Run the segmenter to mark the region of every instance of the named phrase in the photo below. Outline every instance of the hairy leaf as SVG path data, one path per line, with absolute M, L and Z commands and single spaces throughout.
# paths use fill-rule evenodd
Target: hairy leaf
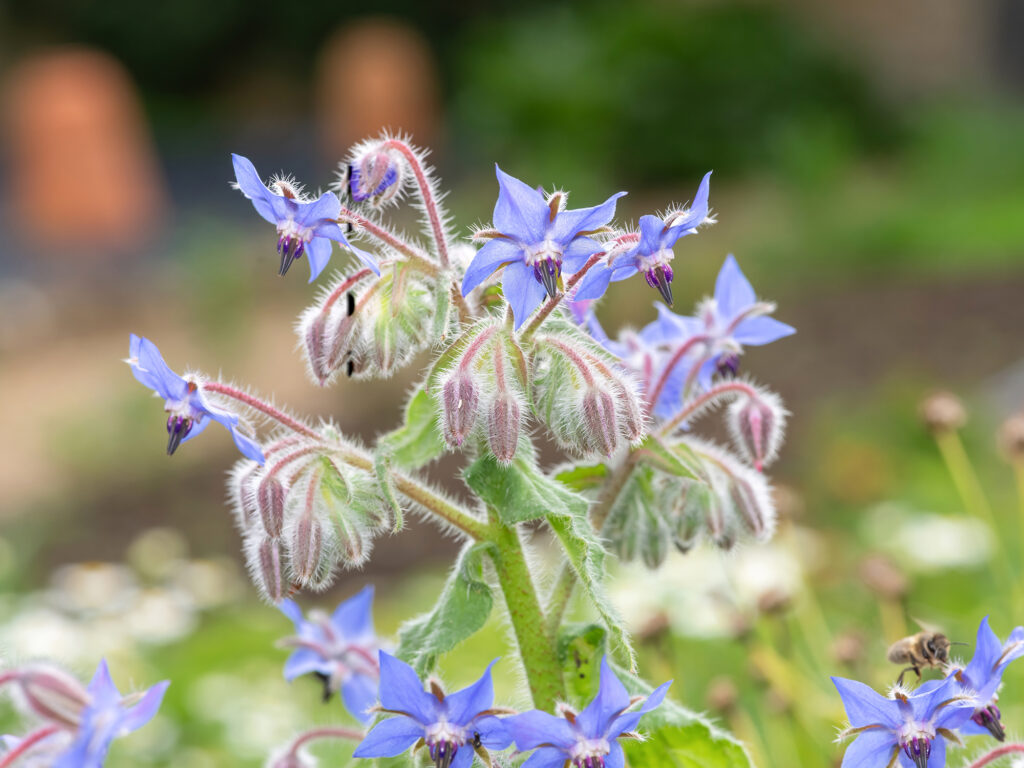
M 432 399 L 423 388 L 416 390 L 406 405 L 404 425 L 381 437 L 377 445 L 389 455 L 391 464 L 405 468 L 417 468 L 422 467 L 442 454 L 445 449 L 445 443 L 436 422 L 436 413 Z
M 600 487 L 604 482 L 608 474 L 608 468 L 603 464 L 585 466 L 569 465 L 556 471 L 555 478 L 564 485 L 574 491 L 581 491 Z
M 484 503 L 495 510 L 503 522 L 510 525 L 551 516 L 585 516 L 588 508 L 588 501 L 540 471 L 529 451 L 521 444 L 516 458 L 508 464 L 502 465 L 491 455 L 485 455 L 473 462 L 464 472 L 464 479 L 468 487 L 475 492 Z

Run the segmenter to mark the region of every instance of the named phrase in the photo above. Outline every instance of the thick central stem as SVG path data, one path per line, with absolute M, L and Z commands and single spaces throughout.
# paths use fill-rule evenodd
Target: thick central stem
M 564 699 L 564 688 L 555 643 L 544 630 L 544 616 L 528 566 L 517 530 L 500 522 L 492 512 L 491 517 L 492 540 L 495 545 L 493 559 L 500 586 L 503 592 L 529 686 L 534 707 L 553 713 L 556 702 Z

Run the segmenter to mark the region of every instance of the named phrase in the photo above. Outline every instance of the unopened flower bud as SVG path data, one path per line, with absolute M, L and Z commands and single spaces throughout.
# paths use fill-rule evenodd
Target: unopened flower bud
M 442 421 L 445 438 L 450 447 L 460 447 L 475 424 L 479 403 L 478 388 L 470 375 L 459 367 L 445 382 L 442 389 Z
M 371 205 L 379 205 L 395 197 L 400 189 L 400 166 L 392 154 L 377 147 L 373 147 L 356 158 L 348 169 L 348 181 L 347 186 L 352 200 L 358 202 L 369 201 Z
M 262 466 L 254 461 L 242 459 L 235 464 L 228 483 L 230 497 L 236 520 L 239 529 L 244 531 L 254 524 L 259 518 L 259 509 L 257 501 L 257 492 Z
M 321 557 L 323 549 L 323 530 L 320 523 L 312 513 L 306 513 L 301 516 L 294 526 L 290 542 L 290 562 L 295 581 L 303 586 L 312 586 L 321 580 L 317 577 L 321 570 Z
M 958 430 L 966 424 L 967 414 L 960 399 L 948 391 L 940 391 L 931 394 L 922 401 L 920 408 L 920 414 L 925 425 L 931 432 L 938 434 Z
M 90 703 L 90 696 L 87 690 L 77 679 L 55 666 L 48 664 L 31 664 L 16 671 L 12 680 L 17 686 L 20 696 L 17 700 L 28 710 L 45 721 L 76 729 L 80 723 L 82 710 Z
M 757 540 L 762 541 L 769 539 L 774 531 L 775 523 L 775 513 L 770 493 L 761 476 L 746 475 L 738 473 L 731 478 L 730 489 L 730 499 L 741 523 Z
M 283 485 L 271 471 L 260 482 L 257 489 L 257 503 L 261 520 L 267 535 L 273 538 L 280 537 L 283 529 L 285 500 L 286 491 Z
M 275 604 L 285 597 L 286 587 L 283 579 L 279 539 L 263 537 L 256 546 L 256 575 L 263 590 L 267 596 Z
M 999 443 L 1001 451 L 1008 461 L 1014 464 L 1024 463 L 1024 414 L 1019 413 L 1012 416 L 1004 422 L 999 432 Z
M 333 344 L 328 344 L 326 336 L 326 329 L 328 318 L 327 313 L 317 312 L 307 324 L 303 336 L 306 355 L 310 370 L 321 386 L 325 385 L 330 378 L 332 372 L 329 367 L 329 358 Z
M 628 441 L 635 445 L 642 441 L 646 434 L 646 425 L 644 413 L 640 406 L 640 402 L 636 392 L 631 388 L 621 383 L 616 388 L 616 400 L 624 433 Z
M 586 432 L 587 442 L 596 450 L 607 456 L 612 456 L 618 444 L 618 426 L 616 418 L 615 405 L 611 396 L 606 390 L 590 387 L 583 396 L 582 405 L 583 424 Z
M 728 420 L 734 443 L 750 464 L 760 471 L 776 457 L 781 443 L 785 425 L 786 413 L 777 396 L 771 393 L 760 392 L 755 396 L 744 397 L 729 408 Z
M 490 409 L 488 424 L 488 443 L 492 452 L 499 462 L 510 462 L 515 455 L 519 439 L 521 424 L 520 406 L 516 400 L 506 393 L 495 398 Z

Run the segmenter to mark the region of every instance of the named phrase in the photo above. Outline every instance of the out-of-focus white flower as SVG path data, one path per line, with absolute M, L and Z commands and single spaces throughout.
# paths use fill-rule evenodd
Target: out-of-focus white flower
M 152 588 L 140 592 L 132 608 L 125 614 L 123 623 L 127 631 L 139 641 L 149 643 L 168 643 L 188 635 L 195 628 L 197 621 L 194 603 L 187 593 L 174 589 Z
M 134 599 L 138 583 L 131 569 L 121 564 L 105 562 L 88 562 L 62 566 L 53 573 L 49 595 L 52 604 L 66 611 L 86 615 L 98 615 L 118 613 L 124 610 Z
M 205 560 L 192 560 L 182 564 L 181 568 L 174 574 L 173 583 L 176 587 L 188 593 L 198 608 L 204 610 L 230 603 L 242 596 L 245 586 L 236 564 L 227 558 Z
M 171 528 L 152 528 L 145 531 L 135 538 L 127 548 L 125 558 L 127 563 L 146 579 L 153 581 L 161 581 L 171 578 L 186 562 L 188 554 L 188 542 L 181 533 Z
M 863 525 L 865 536 L 876 548 L 899 560 L 903 566 L 912 571 L 933 571 L 952 568 L 971 568 L 984 564 L 993 554 L 993 537 L 990 528 L 982 521 L 973 518 L 949 516 L 919 511 L 895 502 L 885 502 L 875 506 L 865 516 Z

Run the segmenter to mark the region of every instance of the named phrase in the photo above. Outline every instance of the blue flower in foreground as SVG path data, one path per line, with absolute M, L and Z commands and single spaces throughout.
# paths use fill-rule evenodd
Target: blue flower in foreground
M 733 373 L 737 371 L 743 347 L 764 345 L 795 333 L 795 329 L 768 316 L 775 308 L 773 303 L 758 301 L 751 285 L 740 269 L 731 253 L 726 259 L 717 278 L 714 297 L 705 300 L 698 308 L 697 317 L 679 316 L 663 305 L 657 305 L 659 318 L 644 328 L 641 334 L 645 341 L 652 344 L 663 344 L 673 348 L 697 339 L 700 343 L 702 365 L 697 379 L 704 388 L 709 387 L 715 370 L 724 373 Z
M 243 156 L 232 154 L 237 187 L 251 200 L 258 213 L 268 222 L 276 225 L 278 233 L 277 250 L 281 257 L 279 275 L 285 275 L 294 260 L 306 255 L 309 261 L 312 283 L 326 266 L 331 256 L 331 241 L 337 241 L 350 250 L 378 275 L 380 270 L 372 256 L 351 245 L 336 220 L 342 206 L 334 193 L 326 192 L 314 201 L 303 199 L 293 184 L 283 180 L 273 182 L 271 189 L 264 185 L 251 162 Z
M 284 645 L 296 647 L 284 666 L 284 679 L 291 681 L 300 676 L 313 673 L 323 681 L 325 702 L 333 692 L 340 691 L 347 710 L 361 722 L 368 723 L 373 717 L 368 711 L 377 701 L 379 673 L 377 657 L 380 643 L 373 626 L 372 614 L 373 586 L 367 586 L 353 597 L 341 603 L 330 616 L 319 612 L 311 612 L 308 619 L 303 618 L 301 610 L 292 600 L 285 600 L 277 605 L 295 625 L 296 635 L 283 641 Z
M 172 371 L 165 363 L 157 347 L 148 339 L 131 334 L 130 339 L 130 353 L 127 362 L 137 380 L 154 391 L 165 400 L 165 411 L 169 414 L 167 422 L 168 439 L 167 454 L 172 455 L 181 443 L 186 442 L 202 432 L 212 420 L 221 424 L 230 431 L 236 445 L 245 456 L 262 464 L 265 460 L 259 444 L 239 431 L 239 416 L 211 405 L 206 402 L 199 382 L 193 378 L 183 378 Z
M 703 177 L 691 207 L 675 213 L 664 219 L 651 215 L 642 216 L 639 222 L 639 240 L 636 245 L 618 253 L 610 251 L 606 263 L 595 265 L 582 280 L 576 294 L 577 299 L 596 299 L 601 297 L 607 289 L 610 281 L 621 281 L 641 272 L 650 286 L 657 289 L 669 307 L 673 302 L 671 286 L 673 278 L 673 270 L 670 264 L 674 257 L 673 247 L 677 241 L 683 237 L 697 232 L 697 227 L 708 219 L 708 206 L 710 171 Z
M 467 768 L 473 760 L 475 744 L 494 750 L 504 750 L 511 742 L 503 721 L 495 717 L 493 685 L 490 672 L 493 661 L 477 683 L 446 696 L 435 682 L 427 693 L 413 668 L 382 650 L 380 656 L 380 710 L 397 715 L 376 724 L 354 752 L 354 757 L 395 757 L 422 739 L 428 748 L 430 757 L 438 768 Z
M 616 202 L 625 192 L 617 193 L 599 206 L 572 210 L 558 210 L 561 197 L 553 197 L 549 203 L 540 191 L 505 173 L 496 166 L 500 193 L 492 216 L 496 235 L 477 252 L 463 279 L 462 292 L 466 295 L 500 267 L 505 266 L 502 282 L 503 292 L 514 313 L 515 327 L 519 328 L 526 318 L 542 302 L 545 292 L 551 297 L 556 296 L 562 271 L 575 272 L 584 264 L 588 257 L 602 250 L 601 244 L 587 236 L 607 224 L 614 215 Z
M 112 741 L 138 729 L 151 720 L 159 708 L 169 682 L 161 682 L 139 695 L 123 697 L 112 681 L 105 661 L 101 661 L 87 689 L 90 700 L 81 713 L 79 726 L 72 745 L 53 763 L 53 768 L 100 768 Z
M 988 624 L 988 617 L 984 617 L 979 627 L 974 655 L 967 667 L 954 670 L 952 676 L 966 688 L 974 703 L 974 710 L 969 721 L 962 728 L 963 732 L 969 734 L 989 733 L 1001 742 L 1005 739 L 1005 731 L 1002 725 L 997 692 L 1001 685 L 1003 673 L 1010 662 L 1024 655 L 1024 627 L 1016 627 L 1003 645 Z
M 643 715 L 661 704 L 672 681 L 660 686 L 649 695 L 638 710 L 627 711 L 635 703 L 607 663 L 607 659 L 602 659 L 599 689 L 593 701 L 578 715 L 565 711 L 562 718 L 536 709 L 504 720 L 519 751 L 536 750 L 532 756 L 523 764 L 523 768 L 560 768 L 570 762 L 578 768 L 624 768 L 624 753 L 617 739 L 633 732 Z
M 842 735 L 856 737 L 845 753 L 841 768 L 879 768 L 892 765 L 897 756 L 903 768 L 941 768 L 945 765 L 946 739 L 956 739 L 954 732 L 971 717 L 973 706 L 954 679 L 927 682 L 910 694 L 898 690 L 888 699 L 861 682 L 833 677 L 832 680 L 839 692 L 851 725 Z

